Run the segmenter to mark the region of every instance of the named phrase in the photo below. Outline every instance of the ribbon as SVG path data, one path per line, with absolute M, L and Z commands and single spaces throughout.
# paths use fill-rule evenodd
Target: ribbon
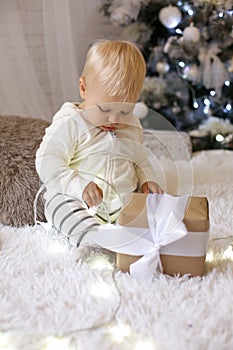
M 149 229 L 141 229 L 130 227 L 126 227 L 109 224 L 101 225 L 98 231 L 89 231 L 82 240 L 82 244 L 95 244 L 109 250 L 119 253 L 137 256 L 143 256 L 130 266 L 130 272 L 131 276 L 139 280 L 150 281 L 154 275 L 162 272 L 162 268 L 159 251 L 162 247 L 180 239 L 187 234 L 187 230 L 183 222 L 186 207 L 189 196 L 174 197 L 168 194 L 148 194 L 146 204 Z
M 164 195 L 148 195 L 147 200 L 147 213 L 149 228 L 149 236 L 148 238 L 152 240 L 154 247 L 153 252 L 149 252 L 136 262 L 130 265 L 130 273 L 134 278 L 146 280 L 151 280 L 154 274 L 162 273 L 162 266 L 159 253 L 161 248 L 178 240 L 187 234 L 187 230 L 183 222 L 184 215 L 188 199 L 188 196 L 174 197 L 166 194 Z

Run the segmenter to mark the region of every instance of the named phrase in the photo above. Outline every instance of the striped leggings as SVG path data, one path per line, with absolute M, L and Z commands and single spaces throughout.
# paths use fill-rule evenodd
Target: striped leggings
M 78 200 L 74 198 L 61 193 L 57 193 L 50 198 L 45 204 L 45 214 L 48 221 L 65 237 L 66 237 L 71 244 L 78 247 L 80 244 L 82 239 L 89 230 L 95 230 L 99 227 L 100 223 L 97 219 L 88 213 L 87 209 L 83 207 L 82 203 Z

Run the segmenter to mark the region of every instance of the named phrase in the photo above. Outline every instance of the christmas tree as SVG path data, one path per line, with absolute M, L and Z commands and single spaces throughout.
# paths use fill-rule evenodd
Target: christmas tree
M 134 41 L 141 46 L 147 65 L 147 74 L 140 99 L 151 109 L 156 110 L 171 122 L 177 130 L 188 130 L 197 129 L 204 123 L 215 120 L 220 121 L 228 131 L 233 132 L 233 6 L 233 1 L 213 0 L 206 1 L 202 0 L 189 1 L 181 0 L 103 0 L 101 9 L 105 16 L 109 17 L 114 25 L 122 26 L 122 39 Z M 148 120 L 146 126 L 151 125 Z

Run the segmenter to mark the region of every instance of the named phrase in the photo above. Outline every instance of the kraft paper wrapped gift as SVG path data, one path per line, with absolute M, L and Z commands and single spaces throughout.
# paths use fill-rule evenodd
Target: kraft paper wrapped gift
M 163 273 L 170 275 L 181 275 L 188 274 L 191 276 L 201 276 L 205 274 L 205 260 L 208 242 L 209 232 L 209 226 L 208 203 L 207 198 L 190 196 L 187 203 L 183 221 L 188 232 L 185 236 L 172 243 L 160 248 L 160 257 Z M 123 207 L 118 218 L 118 224 L 127 228 L 148 228 L 147 208 L 146 205 L 147 195 L 140 193 L 133 193 L 126 197 Z M 116 253 L 116 260 L 117 268 L 124 272 L 129 272 L 130 266 L 132 264 L 142 257 L 138 256 L 134 256 L 120 253 Z

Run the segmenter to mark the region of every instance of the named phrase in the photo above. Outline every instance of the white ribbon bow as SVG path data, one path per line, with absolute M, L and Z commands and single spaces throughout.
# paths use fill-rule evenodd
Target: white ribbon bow
M 83 240 L 81 244 L 96 244 L 102 247 L 115 252 L 142 257 L 134 263 L 130 265 L 130 273 L 132 277 L 141 280 L 150 281 L 155 273 L 163 272 L 159 252 L 161 247 L 169 244 L 183 237 L 187 234 L 187 230 L 183 222 L 186 207 L 189 196 L 176 197 L 166 194 L 161 195 L 157 194 L 149 194 L 147 197 L 147 214 L 149 229 L 141 229 L 130 227 L 117 226 L 109 224 L 101 226 L 98 231 L 89 231 Z

